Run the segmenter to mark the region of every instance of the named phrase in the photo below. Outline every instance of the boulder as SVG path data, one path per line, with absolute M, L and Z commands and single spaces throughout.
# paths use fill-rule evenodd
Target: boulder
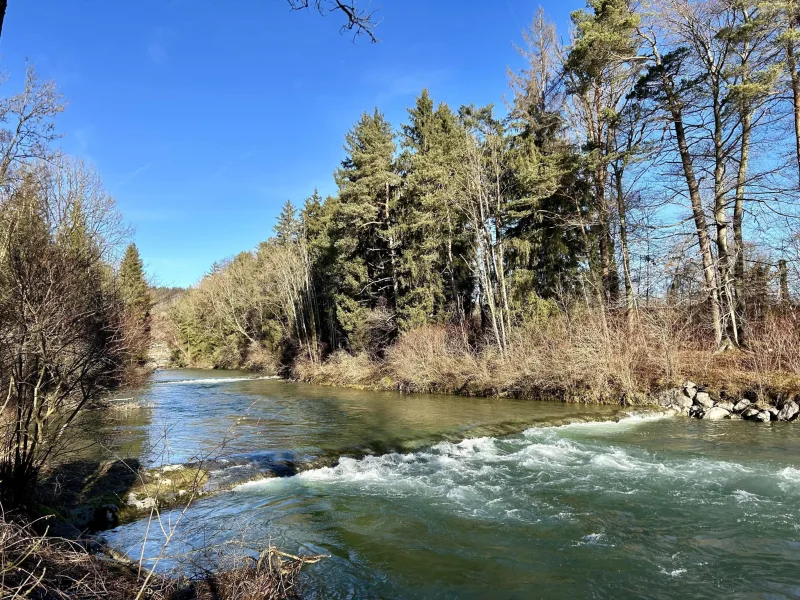
M 744 419 L 755 420 L 757 416 L 760 412 L 757 408 L 751 406 L 745 409 L 741 414 Z
M 152 497 L 147 497 L 142 500 L 134 503 L 133 507 L 139 510 L 145 510 L 153 508 L 157 505 L 156 499 Z
M 694 417 L 701 418 L 704 411 L 704 407 L 695 404 L 691 406 L 688 410 L 688 415 Z
M 721 401 L 716 404 L 717 407 L 722 408 L 729 412 L 732 412 L 734 408 L 734 404 L 731 402 L 725 401 Z
M 686 381 L 683 386 L 683 390 L 685 394 L 689 399 L 693 400 L 697 392 L 697 385 L 690 381 Z
M 765 410 L 759 412 L 758 413 L 755 418 L 755 420 L 763 422 L 770 422 L 772 417 L 769 411 Z
M 47 535 L 53 537 L 71 540 L 78 540 L 81 536 L 81 531 L 73 524 L 50 517 L 48 517 L 42 521 L 46 524 Z
M 710 396 L 708 392 L 702 391 L 698 391 L 694 398 L 694 404 L 701 406 L 705 408 L 710 408 L 714 406 L 714 400 Z
M 742 399 L 733 406 L 733 411 L 738 413 L 742 412 L 746 409 L 751 405 L 750 401 L 746 399 Z
M 777 416 L 778 420 L 784 421 L 788 421 L 795 417 L 800 411 L 800 407 L 795 401 L 790 401 L 785 403 L 783 407 L 779 412 Z
M 664 390 L 656 394 L 655 399 L 658 404 L 663 407 L 681 406 L 681 400 L 688 400 L 680 389 L 673 388 Z M 688 402 L 691 406 L 691 401 Z
M 719 420 L 730 417 L 730 412 L 724 408 L 717 406 L 709 409 L 705 411 L 702 418 L 706 420 Z

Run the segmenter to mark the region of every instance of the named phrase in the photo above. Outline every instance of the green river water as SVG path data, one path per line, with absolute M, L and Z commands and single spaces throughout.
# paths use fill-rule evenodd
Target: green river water
M 177 510 L 163 514 L 164 530 L 142 519 L 103 533 L 110 543 L 137 558 L 142 551 L 151 565 L 161 552 L 168 523 L 179 523 L 156 568 L 189 570 L 214 560 L 203 547 L 222 553 L 235 546 L 255 552 L 271 543 L 291 553 L 331 554 L 330 558 L 304 569 L 307 598 L 800 598 L 800 424 L 707 421 L 557 403 L 360 392 L 287 383 L 234 372 L 163 371 L 131 396 L 152 406 L 119 419 L 112 431 L 116 451 L 156 464 L 184 462 L 203 455 L 216 458 L 211 481 L 247 482 L 196 502 L 180 520 Z

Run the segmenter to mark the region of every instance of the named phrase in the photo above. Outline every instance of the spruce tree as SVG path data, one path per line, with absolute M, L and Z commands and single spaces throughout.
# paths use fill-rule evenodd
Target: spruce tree
M 398 285 L 397 273 L 398 237 L 396 215 L 397 187 L 401 180 L 395 169 L 394 159 L 395 147 L 392 128 L 377 108 L 372 115 L 365 114 L 346 136 L 345 149 L 348 155 L 335 175 L 339 190 L 339 197 L 335 205 L 331 235 L 335 253 L 334 270 L 339 282 L 335 300 L 338 321 L 353 349 L 364 349 L 369 343 L 363 328 L 370 310 L 380 308 L 391 312 L 396 308 Z
M 628 0 L 587 0 L 587 10 L 574 11 L 571 16 L 576 31 L 575 38 L 565 61 L 564 70 L 568 89 L 586 134 L 583 150 L 586 167 L 592 182 L 592 195 L 599 260 L 599 279 L 604 293 L 600 300 L 606 305 L 616 301 L 620 289 L 612 224 L 613 206 L 607 190 L 610 164 L 615 160 L 615 128 L 637 77 L 638 63 L 628 59 L 637 55 L 636 30 L 640 17 L 633 12 Z
M 468 255 L 464 215 L 454 208 L 456 191 L 453 180 L 459 158 L 456 151 L 466 133 L 458 123 L 456 117 L 447 105 L 441 104 L 435 109 L 427 90 L 423 90 L 414 107 L 408 110 L 409 122 L 402 127 L 403 149 L 401 159 L 404 181 L 399 209 L 402 238 L 402 251 L 400 259 L 400 275 L 401 293 L 398 303 L 400 327 L 406 329 L 428 322 L 463 318 L 472 287 L 472 278 L 468 265 L 463 258 Z
M 513 271 L 512 294 L 519 309 L 533 304 L 533 296 L 549 298 L 574 292 L 580 265 L 588 250 L 584 229 L 575 225 L 586 220 L 589 190 L 578 150 L 569 140 L 565 130 L 566 99 L 562 69 L 563 56 L 554 24 L 548 21 L 540 7 L 530 29 L 523 33 L 526 45 L 519 50 L 528 65 L 518 74 L 510 74 L 510 83 L 515 96 L 509 123 L 512 132 L 511 151 L 514 157 L 513 200 L 510 207 L 509 234 L 511 238 L 509 263 Z
M 274 229 L 275 236 L 279 242 L 287 243 L 297 241 L 300 235 L 300 222 L 296 215 L 296 210 L 291 200 L 287 200 L 282 209 Z
M 119 269 L 119 286 L 122 299 L 129 319 L 127 335 L 131 340 L 131 351 L 135 360 L 142 361 L 146 359 L 146 351 L 149 344 L 150 326 L 150 314 L 152 303 L 149 288 L 145 278 L 143 264 L 136 245 L 132 242 L 127 248 Z

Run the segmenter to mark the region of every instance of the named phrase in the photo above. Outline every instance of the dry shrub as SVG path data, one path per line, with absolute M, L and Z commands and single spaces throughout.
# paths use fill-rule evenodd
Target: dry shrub
M 557 395 L 567 399 L 594 401 L 631 397 L 642 388 L 638 371 L 643 359 L 639 344 L 634 343 L 625 325 L 592 310 L 576 309 L 568 314 L 562 313 L 554 316 L 540 324 L 515 333 L 503 365 L 508 383 L 519 395 L 534 396 L 545 394 Z
M 424 392 L 463 392 L 468 385 L 486 381 L 486 365 L 470 348 L 457 328 L 438 325 L 426 325 L 404 333 L 394 345 L 387 351 L 386 362 L 391 378 L 395 380 L 399 388 L 405 391 Z
M 0 598 L 9 599 L 65 600 L 79 598 L 85 600 L 130 600 L 136 598 L 148 600 L 279 600 L 301 598 L 299 579 L 302 567 L 317 562 L 326 556 L 296 556 L 282 552 L 271 546 L 256 559 L 241 557 L 217 572 L 209 573 L 195 581 L 154 575 L 147 578 L 146 570 L 138 574 L 135 565 L 90 554 L 82 545 L 71 541 L 39 535 L 27 524 L 10 520 L 0 513 Z
M 263 373 L 267 375 L 274 375 L 278 373 L 279 367 L 279 363 L 275 354 L 264 347 L 263 345 L 251 342 L 246 353 L 246 360 L 243 367 L 249 370 Z
M 47 600 L 74 599 L 127 599 L 136 597 L 142 585 L 134 570 L 122 563 L 101 558 L 91 554 L 77 543 L 56 538 L 49 538 L 39 535 L 28 525 L 10 520 L 3 515 L 0 519 L 0 598 L 33 598 Z M 158 578 L 152 581 L 142 597 L 153 600 L 168 599 L 176 589 L 175 582 Z
M 326 557 L 322 555 L 310 556 L 297 556 L 282 552 L 270 546 L 256 560 L 251 557 L 239 558 L 234 566 L 208 576 L 198 590 L 198 599 L 227 598 L 241 600 L 297 599 L 301 597 L 299 582 L 300 571 L 307 564 L 313 564 Z
M 560 313 L 512 331 L 506 351 L 501 353 L 492 343 L 485 343 L 478 349 L 470 348 L 460 330 L 454 327 L 426 326 L 405 333 L 387 353 L 387 370 L 399 388 L 407 391 L 442 392 L 482 395 L 510 395 L 522 397 L 555 398 L 589 401 L 626 399 L 630 401 L 640 400 L 653 381 L 667 376 L 676 378 L 678 360 L 672 351 L 673 342 L 662 329 L 641 324 L 630 328 L 624 318 L 605 317 L 597 311 L 577 309 L 567 313 Z
M 334 353 L 324 362 L 313 362 L 304 357 L 297 360 L 293 368 L 293 377 L 303 381 L 325 385 L 344 386 L 378 386 L 381 380 L 380 365 L 374 362 L 364 353 L 352 355 L 345 351 L 341 350 Z
M 760 325 L 754 329 L 748 342 L 749 349 L 747 365 L 750 369 L 762 373 L 784 373 L 800 375 L 800 309 L 787 309 L 768 313 Z
M 778 381 L 785 378 L 787 388 L 797 384 L 800 366 L 800 313 L 787 309 L 768 315 L 753 331 L 746 352 L 713 353 L 706 332 L 697 328 L 695 307 L 659 304 L 638 310 L 629 321 L 625 312 L 609 312 L 577 305 L 512 329 L 503 353 L 489 340 L 474 342 L 457 326 L 425 325 L 404 333 L 386 352 L 384 360 L 370 360 L 365 354 L 355 356 L 339 351 L 324 363 L 299 362 L 295 367 L 295 376 L 302 380 L 326 384 L 420 392 L 456 393 L 466 395 L 496 395 L 591 402 L 620 402 L 632 404 L 647 402 L 650 391 L 679 384 L 687 377 L 729 391 L 775 388 Z

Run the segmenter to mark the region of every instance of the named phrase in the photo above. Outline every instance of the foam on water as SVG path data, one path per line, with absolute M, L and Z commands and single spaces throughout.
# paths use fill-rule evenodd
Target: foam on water
M 275 538 L 280 546 L 331 553 L 330 564 L 308 572 L 321 587 L 318 598 L 383 597 L 486 597 L 486 587 L 471 587 L 479 575 L 497 585 L 497 597 L 555 597 L 640 598 L 643 594 L 663 600 L 679 597 L 715 598 L 738 593 L 755 597 L 766 589 L 793 590 L 800 551 L 796 507 L 800 497 L 800 469 L 792 463 L 792 439 L 744 445 L 766 429 L 744 422 L 707 423 L 680 419 L 653 426 L 651 422 L 668 416 L 650 413 L 611 421 L 532 428 L 510 437 L 483 437 L 434 444 L 412 452 L 340 458 L 335 466 L 310 470 L 291 477 L 262 479 L 237 486 L 233 494 L 222 494 L 199 502 L 194 514 L 201 522 L 199 540 L 218 534 L 220 544 L 247 519 L 253 528 L 252 548 L 261 548 Z M 145 525 L 130 525 L 116 541 L 137 540 Z
M 759 488 L 782 488 L 800 496 L 800 471 L 789 467 L 776 474 L 752 465 L 710 458 L 686 457 L 666 457 L 638 448 L 622 448 L 594 438 L 599 429 L 614 427 L 636 427 L 665 416 L 633 416 L 616 422 L 532 428 L 520 435 L 507 438 L 482 437 L 464 440 L 458 443 L 443 442 L 422 450 L 405 454 L 393 453 L 356 459 L 343 456 L 335 466 L 306 471 L 293 477 L 301 485 L 330 487 L 329 493 L 391 497 L 414 497 L 444 503 L 457 513 L 493 520 L 538 522 L 542 519 L 559 520 L 565 517 L 564 505 L 537 499 L 537 495 L 550 488 L 585 493 L 594 491 L 601 497 L 615 498 L 636 496 L 643 489 L 659 489 L 683 505 L 724 502 L 717 497 L 717 489 L 733 488 L 730 493 L 737 504 L 768 503 L 770 499 L 742 488 L 750 480 Z M 238 487 L 239 491 L 255 493 L 276 485 L 276 480 L 253 481 Z

